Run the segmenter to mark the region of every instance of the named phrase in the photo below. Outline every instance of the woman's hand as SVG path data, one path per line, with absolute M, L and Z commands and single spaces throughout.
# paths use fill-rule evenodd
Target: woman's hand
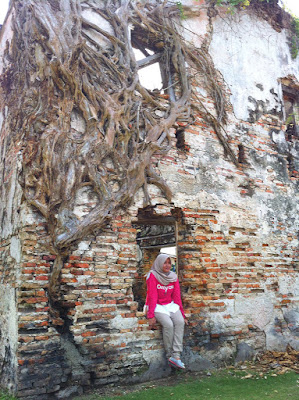
M 184 318 L 185 325 L 189 325 L 189 323 L 187 318 Z
M 149 323 L 149 328 L 152 329 L 153 329 L 154 325 L 155 327 L 156 322 L 156 318 L 154 317 L 152 318 L 150 318 L 148 319 Z

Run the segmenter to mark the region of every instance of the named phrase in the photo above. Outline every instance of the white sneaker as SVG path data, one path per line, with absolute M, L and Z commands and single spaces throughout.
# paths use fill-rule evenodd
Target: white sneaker
M 185 365 L 184 364 L 180 359 L 178 360 L 173 357 L 170 357 L 168 361 L 170 365 L 176 368 L 181 369 L 185 369 Z

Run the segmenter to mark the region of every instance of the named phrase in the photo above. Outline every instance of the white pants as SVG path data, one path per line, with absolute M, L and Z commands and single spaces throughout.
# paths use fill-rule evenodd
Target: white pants
M 155 312 L 155 318 L 162 326 L 163 340 L 164 346 L 166 353 L 167 358 L 172 357 L 179 358 L 183 348 L 184 323 L 184 319 L 180 310 L 174 313 L 170 312 L 170 316 L 164 313 Z

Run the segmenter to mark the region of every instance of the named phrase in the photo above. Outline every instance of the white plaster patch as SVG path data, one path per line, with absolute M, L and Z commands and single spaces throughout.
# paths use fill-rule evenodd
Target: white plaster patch
M 16 306 L 15 289 L 7 285 L 1 284 L 0 285 L 1 300 L 0 303 L 0 324 L 1 328 L 0 347 L 0 359 L 5 357 L 5 347 L 9 346 L 10 348 L 13 359 L 13 363 L 15 364 L 15 369 L 17 366 L 17 360 L 16 353 L 18 340 L 17 333 L 17 313 Z
M 173 200 L 177 206 L 190 207 L 194 207 L 195 209 L 200 207 L 209 209 L 213 208 L 217 208 L 221 204 L 221 200 L 217 196 L 216 194 L 209 193 L 205 191 L 202 187 L 198 189 L 197 193 L 194 193 L 191 197 L 189 192 L 185 188 L 185 183 L 183 180 L 176 190 L 173 190 Z M 195 181 L 192 186 L 195 186 Z
M 142 350 L 142 354 L 143 358 L 147 363 L 149 365 L 153 362 L 159 364 L 164 362 L 165 358 L 164 350 L 154 350 L 148 349 L 150 350 Z
M 2 128 L 3 123 L 4 119 L 3 112 L 1 110 L 0 115 L 0 131 Z
M 195 16 L 196 14 L 200 16 L 198 16 L 191 18 L 190 17 L 182 20 L 182 25 L 185 29 L 184 34 L 184 38 L 188 41 L 193 43 L 196 47 L 200 48 L 202 44 L 206 34 L 209 21 L 209 19 L 207 15 L 206 10 L 199 10 L 199 7 L 194 5 L 194 1 L 190 2 L 191 1 L 184 1 L 185 5 L 189 7 L 192 7 L 190 11 L 192 10 Z
M 269 23 L 251 15 L 239 13 L 237 16 L 222 16 L 215 19 L 213 34 L 210 51 L 216 67 L 222 74 L 232 93 L 231 99 L 236 117 L 240 119 L 247 120 L 249 116 L 249 110 L 255 107 L 254 102 L 250 102 L 248 98 L 264 102 L 269 110 L 274 109 L 281 112 L 282 93 L 278 78 L 293 74 L 298 78 L 298 60 L 292 60 L 287 42 L 286 33 L 283 29 L 280 33 L 274 30 Z
M 90 242 L 88 241 L 83 241 L 79 243 L 78 246 L 78 250 L 82 252 L 89 250 L 90 244 Z
M 6 199 L 7 199 L 5 208 L 6 214 L 6 219 L 4 223 L 3 230 L 3 237 L 7 237 L 12 234 L 13 230 L 13 223 L 12 225 L 13 217 L 13 213 L 15 197 L 16 192 L 17 188 L 17 172 L 15 168 L 12 172 L 11 177 L 9 188 L 8 190 Z
M 295 276 L 294 274 L 289 274 L 291 275 L 283 275 L 278 277 L 279 291 L 279 293 L 283 295 L 286 294 L 286 295 L 292 293 L 295 297 L 299 296 L 299 275 Z
M 131 332 L 125 332 L 127 333 L 122 333 L 111 335 L 109 342 L 110 345 L 113 346 L 120 346 L 124 344 L 126 345 L 132 343 L 135 339 L 135 335 Z
M 21 243 L 19 238 L 15 236 L 14 235 L 11 239 L 10 248 L 10 253 L 11 257 L 15 259 L 17 263 L 20 263 L 22 255 Z
M 1 33 L 1 39 L 2 39 L 0 43 L 0 55 L 4 55 L 5 48 L 6 48 L 8 42 L 10 44 L 13 37 L 13 29 L 12 18 L 14 13 L 14 9 L 12 8 L 8 15 L 7 13 L 5 24 L 2 26 Z M 5 66 L 3 58 L 4 57 L 0 57 L 0 73 L 1 75 Z
M 265 221 L 261 220 L 262 222 L 261 226 L 262 234 L 266 236 L 268 236 L 271 232 L 270 226 L 269 226 L 268 222 L 264 220 Z
M 121 330 L 122 329 L 130 329 L 136 327 L 138 322 L 138 318 L 124 318 L 120 315 L 118 315 L 110 321 L 110 327 L 113 328 Z
M 23 225 L 29 224 L 27 225 L 33 225 L 39 222 L 44 222 L 44 218 L 39 212 L 35 211 L 35 209 L 27 205 L 28 204 L 24 202 L 21 206 L 20 220 Z
M 232 347 L 228 346 L 223 346 L 218 350 L 216 358 L 220 359 L 221 360 L 227 360 L 231 358 L 234 355 L 235 351 L 235 347 L 233 345 Z
M 267 325 L 274 321 L 274 305 L 275 301 L 271 297 L 270 293 L 266 294 L 246 297 L 241 295 L 236 295 L 235 304 L 235 314 L 242 318 L 246 323 L 255 325 L 255 326 L 264 331 Z
M 209 322 L 211 329 L 211 333 L 214 334 L 216 334 L 225 331 L 225 322 L 226 322 L 223 317 L 223 313 L 211 313 L 209 317 Z
M 274 131 L 272 133 L 272 139 L 274 143 L 279 144 L 286 144 L 285 133 L 283 131 L 279 131 L 278 133 Z

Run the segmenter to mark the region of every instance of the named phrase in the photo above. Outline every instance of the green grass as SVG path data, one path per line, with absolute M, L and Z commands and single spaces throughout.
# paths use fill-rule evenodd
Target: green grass
M 161 399 L 182 400 L 299 400 L 299 375 L 294 372 L 288 372 L 282 375 L 272 376 L 276 374 L 272 372 L 265 375 L 250 371 L 237 371 L 229 370 L 215 371 L 210 377 L 204 376 L 188 376 L 183 373 L 179 373 L 176 378 L 170 378 L 167 385 L 161 385 L 161 382 L 157 381 L 153 383 L 144 384 L 141 390 L 136 391 L 122 395 L 123 391 L 134 390 L 131 388 L 114 388 L 114 396 L 100 396 L 96 394 L 76 397 L 74 400 L 157 400 Z M 17 400 L 13 397 L 4 392 L 0 392 L 0 400 Z M 169 382 L 180 382 L 181 383 L 170 385 Z
M 228 370 L 214 372 L 211 377 L 196 377 L 186 378 L 184 382 L 170 386 L 158 386 L 159 382 L 154 383 L 156 387 L 151 387 L 153 384 L 144 385 L 143 390 L 122 395 L 121 387 L 112 397 L 105 397 L 94 394 L 93 395 L 77 397 L 75 400 L 115 400 L 121 398 L 121 400 L 156 400 L 160 399 L 183 400 L 284 400 L 299 400 L 299 375 L 294 372 L 288 372 L 284 375 L 272 376 L 273 373 L 262 376 L 252 372 L 252 377 L 248 378 L 243 378 L 250 374 L 247 372 L 231 372 Z
M 0 400 L 16 400 L 16 398 L 10 395 L 6 392 L 4 391 L 0 391 Z

